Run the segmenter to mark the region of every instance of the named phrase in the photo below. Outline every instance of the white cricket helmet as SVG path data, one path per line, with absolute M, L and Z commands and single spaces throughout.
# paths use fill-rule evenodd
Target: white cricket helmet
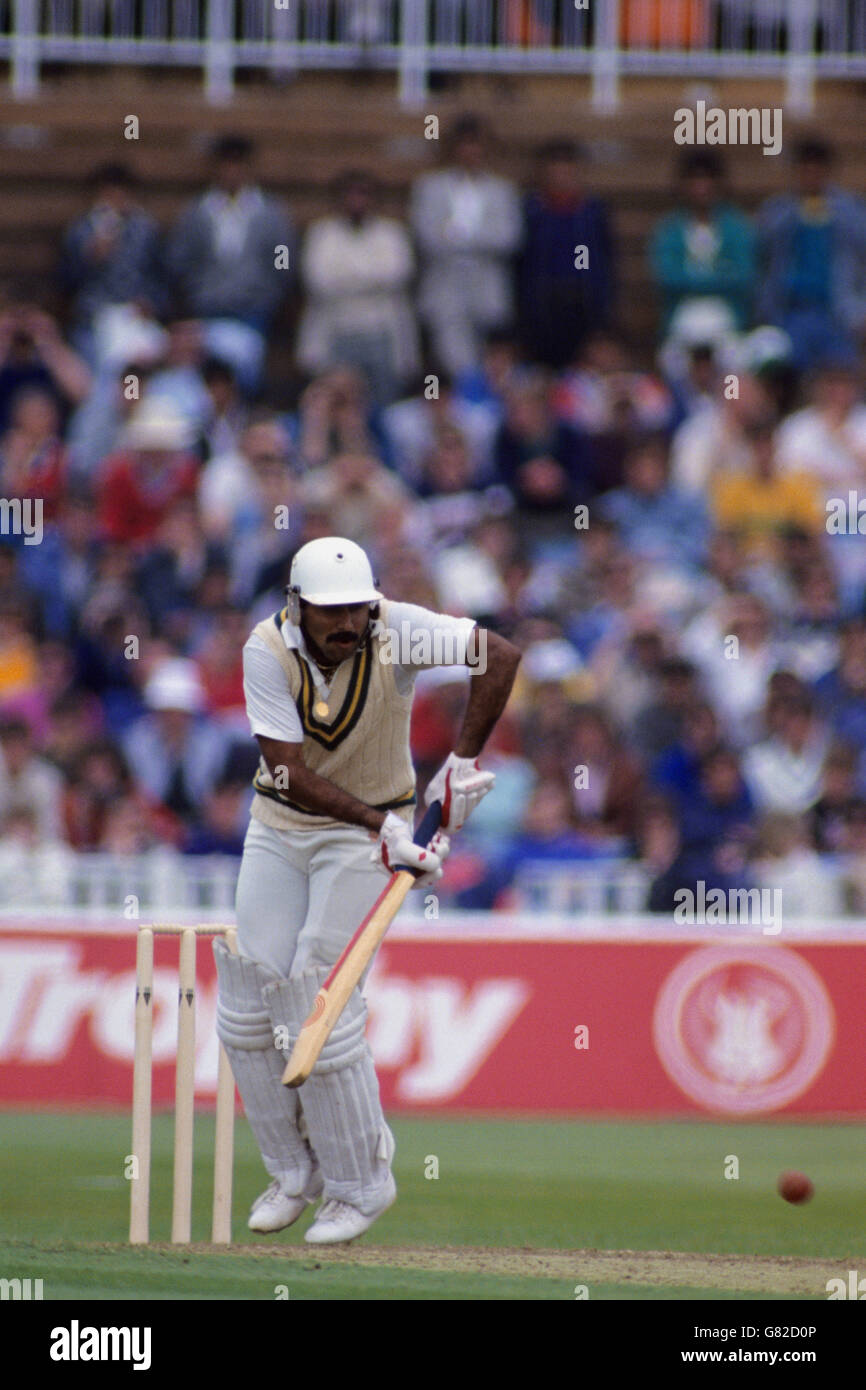
M 341 537 L 327 537 L 308 542 L 295 555 L 291 565 L 288 592 L 291 603 L 303 599 L 311 604 L 325 606 L 379 601 L 383 596 L 377 589 L 369 560 L 363 549 L 351 540 Z

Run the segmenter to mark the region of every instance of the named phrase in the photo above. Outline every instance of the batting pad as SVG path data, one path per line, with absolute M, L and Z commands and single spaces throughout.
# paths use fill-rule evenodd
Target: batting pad
M 368 1216 L 378 1212 L 389 1191 L 390 1167 L 395 1145 L 381 1108 L 378 1081 L 365 1035 L 367 1009 L 359 989 L 354 990 L 308 1079 L 298 1091 L 310 1139 L 324 1178 L 324 1198 L 345 1201 Z M 268 984 L 263 992 L 274 1028 L 284 1027 L 289 1053 L 328 973 L 325 968 L 311 968 L 289 979 Z
M 299 1131 L 300 1109 L 297 1094 L 280 1084 L 284 1062 L 274 1042 L 269 1013 L 263 1002 L 262 988 L 274 977 L 254 961 L 232 953 L 220 937 L 213 942 L 218 975 L 217 1034 L 226 1051 L 265 1169 L 287 1195 L 313 1197 L 322 1189 L 313 1154 Z

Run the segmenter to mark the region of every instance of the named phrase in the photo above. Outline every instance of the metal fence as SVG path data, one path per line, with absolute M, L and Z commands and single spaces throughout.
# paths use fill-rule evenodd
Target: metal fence
M 620 78 L 636 74 L 719 76 L 729 74 L 784 78 L 789 106 L 805 110 L 813 104 L 815 78 L 866 76 L 866 0 L 0 0 L 0 60 L 8 60 L 12 90 L 21 99 L 36 95 L 45 63 L 194 67 L 202 70 L 209 100 L 229 101 L 238 70 L 257 69 L 289 75 L 301 69 L 383 69 L 398 72 L 401 99 L 410 106 L 424 100 L 430 72 L 566 73 L 591 75 L 593 104 L 602 111 L 618 105 Z

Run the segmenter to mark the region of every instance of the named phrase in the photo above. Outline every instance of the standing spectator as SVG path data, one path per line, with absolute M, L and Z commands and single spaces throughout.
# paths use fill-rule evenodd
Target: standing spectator
M 587 335 L 609 325 L 614 297 L 614 250 L 607 209 L 602 201 L 585 193 L 581 173 L 581 156 L 576 144 L 559 140 L 543 147 L 539 154 L 539 188 L 528 196 L 525 207 L 525 238 L 519 270 L 521 320 L 526 351 L 532 359 L 557 369 L 572 361 Z M 585 248 L 586 265 L 574 265 L 580 248 Z
M 121 450 L 106 459 L 97 490 L 97 504 L 102 531 L 109 540 L 127 543 L 150 541 L 176 499 L 195 492 L 199 463 L 188 451 L 193 441 L 193 432 L 188 423 L 171 410 L 167 402 L 151 399 L 142 402 L 123 434 Z
M 301 366 L 313 373 L 346 363 L 365 373 L 374 400 L 381 404 L 391 401 L 418 370 L 419 358 L 416 323 L 408 291 L 414 272 L 414 255 L 408 232 L 402 223 L 377 213 L 378 187 L 372 176 L 359 171 L 348 171 L 338 179 L 334 193 L 340 209 L 333 215 L 314 221 L 307 233 L 301 259 L 301 279 L 309 300 L 299 331 L 297 358 Z
M 245 390 L 254 392 L 260 381 L 268 331 L 289 288 L 289 270 L 279 267 L 279 247 L 288 247 L 290 265 L 293 231 L 287 214 L 277 201 L 264 194 L 255 182 L 252 169 L 253 147 L 247 139 L 233 135 L 220 138 L 213 147 L 212 185 L 181 215 L 169 242 L 169 264 L 190 313 L 206 322 L 206 343 L 208 350 L 231 361 Z
M 724 300 L 740 329 L 749 325 L 756 274 L 754 236 L 747 217 L 727 200 L 724 193 L 724 165 L 715 151 L 692 149 L 683 154 L 679 171 L 679 206 L 656 226 L 651 243 L 651 270 L 662 300 L 662 328 L 666 330 L 677 307 L 686 300 L 709 297 Z
M 828 355 L 846 351 L 853 361 L 858 337 L 866 326 L 866 206 L 862 199 L 829 183 L 833 160 L 831 147 L 821 139 L 805 139 L 797 145 L 794 156 L 797 192 L 771 197 L 759 213 L 759 242 L 761 259 L 759 317 L 785 330 L 792 340 L 796 367 L 811 368 Z
M 452 166 L 420 177 L 412 191 L 411 223 L 421 254 L 420 312 L 431 332 L 433 350 L 439 362 L 453 374 L 478 364 L 485 332 L 507 324 L 513 316 L 512 270 L 509 262 L 518 250 L 521 238 L 521 213 L 518 192 L 509 181 L 485 172 L 486 128 L 478 118 L 464 115 L 456 124 L 451 134 Z
M 89 210 L 69 226 L 64 237 L 60 275 L 64 287 L 71 296 L 72 339 L 86 360 L 95 367 L 99 360 L 100 316 L 108 307 L 143 304 L 158 311 L 165 305 L 160 260 L 160 237 L 157 223 L 135 201 L 138 180 L 127 165 L 108 163 L 92 171 L 89 182 L 93 197 Z

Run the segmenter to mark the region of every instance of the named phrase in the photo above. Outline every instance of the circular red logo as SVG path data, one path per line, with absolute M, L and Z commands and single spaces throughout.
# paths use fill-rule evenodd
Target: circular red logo
M 668 1075 L 688 1097 L 706 1109 L 732 1114 L 745 1114 L 780 1109 L 805 1091 L 821 1072 L 833 1043 L 835 1027 L 833 1006 L 821 979 L 801 956 L 780 946 L 756 947 L 747 944 L 707 947 L 690 952 L 669 975 L 657 998 L 653 1022 L 655 1049 Z

